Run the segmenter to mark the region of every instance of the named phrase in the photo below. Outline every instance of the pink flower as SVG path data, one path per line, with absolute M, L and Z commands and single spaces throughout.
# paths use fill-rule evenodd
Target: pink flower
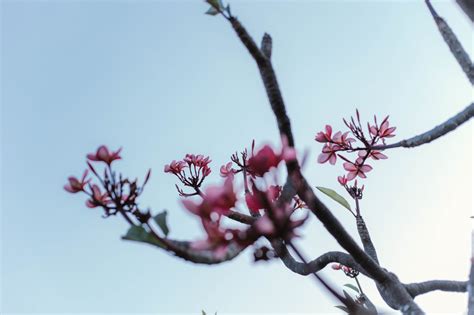
M 269 145 L 266 145 L 261 149 L 254 155 L 248 160 L 249 172 L 254 175 L 262 177 L 265 173 L 269 171 L 269 169 L 273 167 L 277 167 L 280 162 L 281 162 L 283 158 L 281 154 L 276 154 L 273 150 Z
M 178 174 L 186 167 L 186 163 L 182 161 L 177 161 L 173 160 L 170 164 L 165 165 L 164 170 L 165 173 L 169 173 Z
M 232 162 L 230 162 L 225 165 L 222 165 L 220 169 L 220 174 L 222 177 L 226 177 L 231 176 L 232 178 L 237 171 L 236 170 L 232 168 Z
M 332 264 L 331 267 L 333 270 L 341 270 L 342 266 L 341 264 Z
M 202 219 L 202 223 L 205 231 L 207 235 L 207 239 L 195 241 L 190 244 L 191 248 L 197 250 L 205 250 L 212 251 L 215 258 L 220 259 L 224 258 L 227 252 L 227 249 L 232 240 L 235 238 L 238 232 L 237 230 L 227 229 L 222 229 L 218 222 L 214 222 L 209 220 Z
M 97 150 L 95 154 L 92 153 L 87 155 L 87 158 L 92 161 L 100 161 L 104 162 L 109 165 L 115 160 L 117 160 L 121 159 L 120 155 L 118 154 L 121 152 L 121 148 L 114 152 L 109 150 L 105 145 L 101 145 Z
M 232 207 L 234 207 L 237 200 L 233 187 L 232 179 L 229 176 L 225 181 L 223 185 L 219 186 L 211 186 L 206 189 L 204 194 L 200 203 L 196 203 L 195 201 L 187 199 L 183 200 L 182 202 L 186 209 L 195 214 L 203 218 L 209 219 L 214 211 L 215 212 L 220 215 L 224 215 L 228 213 Z
M 189 164 L 192 164 L 198 167 L 208 167 L 208 165 L 211 161 L 209 157 L 205 157 L 202 155 L 186 154 L 185 159 L 184 157 L 183 161 Z
M 88 170 L 85 170 L 81 179 L 82 180 L 77 179 L 77 178 L 72 176 L 68 178 L 69 183 L 64 186 L 65 190 L 71 193 L 76 193 L 84 190 L 85 185 L 90 181 L 90 179 L 86 180 L 86 177 L 88 173 Z
M 111 202 L 110 198 L 107 192 L 102 193 L 100 189 L 96 184 L 92 185 L 92 197 L 86 201 L 86 206 L 90 208 L 94 208 L 100 206 L 105 206 L 109 203 Z
M 343 164 L 344 169 L 348 171 L 347 177 L 347 181 L 351 181 L 353 179 L 357 176 L 361 177 L 362 178 L 366 178 L 366 177 L 365 173 L 371 171 L 372 167 L 371 166 L 366 164 L 362 165 L 347 162 Z
M 388 138 L 393 137 L 396 135 L 393 133 L 396 129 L 396 127 L 389 127 L 388 116 L 383 120 L 383 121 L 379 129 L 377 125 L 371 126 L 369 128 L 370 133 L 374 136 L 378 136 L 381 138 Z
M 275 185 L 271 185 L 266 192 L 263 192 L 253 188 L 253 193 L 250 192 L 246 193 L 245 197 L 246 203 L 249 209 L 252 214 L 258 214 L 260 209 L 267 209 L 279 196 L 281 192 L 281 186 Z
M 370 157 L 375 160 L 385 159 L 389 158 L 387 156 L 382 153 L 380 152 L 382 151 L 375 150 L 371 150 L 369 154 L 369 158 Z M 367 151 L 364 151 L 362 150 L 358 152 L 358 156 L 362 158 L 365 158 L 367 154 Z
M 325 132 L 323 131 L 317 133 L 315 137 L 315 140 L 318 142 L 324 143 L 329 142 L 332 140 L 332 128 L 330 125 L 326 125 L 325 128 Z
M 347 184 L 348 180 L 345 175 L 341 176 L 338 176 L 337 179 L 339 183 L 343 186 L 345 186 Z
M 326 143 L 322 150 L 322 152 L 318 157 L 318 163 L 322 164 L 328 161 L 332 165 L 336 164 L 337 156 L 337 151 L 341 149 L 341 147 L 337 145 L 329 144 L 331 143 Z
M 339 132 L 335 133 L 332 139 L 332 141 L 342 146 L 349 147 L 353 141 L 354 143 L 355 141 L 355 139 L 351 138 L 348 137 L 349 132 L 342 133 L 341 131 L 337 131 Z

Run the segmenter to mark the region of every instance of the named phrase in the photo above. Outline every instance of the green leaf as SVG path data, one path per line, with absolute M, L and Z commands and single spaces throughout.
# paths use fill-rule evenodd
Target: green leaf
M 355 286 L 352 284 L 345 284 L 344 286 L 349 288 L 357 292 L 358 293 L 360 293 L 359 289 Z
M 160 228 L 166 237 L 169 233 L 169 229 L 167 223 L 167 212 L 166 210 L 158 214 L 153 217 L 154 220 Z
M 331 189 L 322 187 L 315 187 L 319 190 L 328 196 L 332 199 L 340 204 L 349 210 L 351 210 L 350 204 L 349 204 L 345 198 L 340 195 L 335 191 Z
M 202 311 L 202 315 L 206 315 L 206 313 L 203 309 Z
M 335 306 L 335 307 L 344 311 L 348 313 L 349 313 L 349 311 L 347 307 L 346 306 L 338 305 L 339 306 Z
M 130 227 L 126 234 L 127 235 L 122 236 L 122 239 L 146 243 L 162 248 L 165 248 L 165 245 L 152 234 L 148 232 L 141 226 L 133 226 L 131 227 Z
M 213 7 L 211 7 L 204 13 L 208 15 L 214 16 L 220 13 L 219 12 L 219 11 Z

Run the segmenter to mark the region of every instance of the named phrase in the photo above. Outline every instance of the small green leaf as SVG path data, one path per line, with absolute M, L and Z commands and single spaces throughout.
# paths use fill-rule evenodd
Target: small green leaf
M 165 247 L 163 243 L 150 233 L 145 230 L 142 226 L 131 226 L 124 237 L 123 235 L 121 239 L 146 243 L 159 247 L 163 248 Z
M 352 284 L 345 284 L 344 286 L 349 288 L 357 292 L 358 293 L 360 293 L 359 289 L 355 286 Z
M 206 315 L 206 313 L 203 309 L 202 311 L 202 315 Z
M 204 13 L 208 15 L 214 16 L 220 13 L 219 12 L 219 11 L 213 7 L 212 6 Z
M 349 311 L 347 307 L 340 305 L 336 306 L 335 307 L 344 311 L 348 313 L 349 313 Z
M 354 300 L 349 293 L 344 290 L 343 289 L 343 293 L 345 297 L 346 302 L 349 302 L 347 303 L 353 304 L 354 302 Z
M 166 210 L 158 214 L 153 217 L 154 220 L 163 232 L 166 237 L 169 233 L 169 229 L 167 225 L 167 212 Z
M 319 190 L 328 196 L 332 199 L 340 204 L 349 210 L 351 210 L 350 204 L 349 204 L 345 198 L 340 195 L 335 191 L 331 189 L 322 187 L 315 187 Z

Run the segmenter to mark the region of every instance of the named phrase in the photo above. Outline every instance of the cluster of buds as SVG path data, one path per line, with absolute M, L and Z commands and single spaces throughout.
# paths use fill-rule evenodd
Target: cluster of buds
M 205 157 L 202 155 L 187 154 L 183 159 L 178 161 L 174 160 L 169 164 L 165 165 L 164 172 L 174 174 L 180 181 L 183 185 L 192 188 L 194 191 L 191 193 L 185 193 L 182 188 L 180 188 L 177 184 L 176 187 L 180 196 L 187 197 L 197 195 L 200 193 L 200 188 L 204 180 L 211 172 L 209 165 L 211 161 L 209 157 Z
M 358 183 L 356 179 L 353 186 L 347 185 L 347 180 L 344 175 L 343 177 L 339 176 L 338 178 L 338 182 L 342 185 L 353 199 L 358 199 L 358 200 L 362 199 L 365 186 L 366 185 L 362 185 L 361 187 L 358 187 Z
M 87 161 L 88 169 L 86 169 L 80 179 L 72 176 L 68 178 L 68 182 L 63 188 L 70 193 L 84 193 L 89 197 L 86 201 L 86 207 L 93 208 L 101 207 L 104 211 L 104 216 L 107 217 L 111 215 L 115 215 L 120 212 L 126 213 L 130 213 L 139 219 L 139 221 L 143 221 L 146 216 L 139 209 L 136 201 L 142 192 L 150 177 L 151 171 L 149 170 L 146 176 L 143 184 L 139 186 L 136 179 L 132 181 L 127 178 L 123 178 L 122 174 L 117 175 L 112 169 L 112 165 L 113 161 L 121 159 L 120 153 L 120 149 L 116 151 L 111 151 L 105 146 L 100 146 L 95 153 L 87 154 Z M 91 162 L 96 162 L 105 164 L 102 177 Z M 90 170 L 96 177 L 98 183 L 92 183 L 92 178 L 87 178 Z
M 334 264 L 331 266 L 333 270 L 342 270 L 345 274 L 347 276 L 351 278 L 354 278 L 358 276 L 359 275 L 359 271 L 356 270 L 347 266 L 340 264 Z
M 347 182 L 357 178 L 367 178 L 366 174 L 372 170 L 372 166 L 365 163 L 369 158 L 376 160 L 387 159 L 388 156 L 373 148 L 381 144 L 385 145 L 386 138 L 395 137 L 394 132 L 397 127 L 390 127 L 388 120 L 389 116 L 385 117 L 379 126 L 376 115 L 374 118 L 374 124 L 367 123 L 367 127 L 368 135 L 365 134 L 362 126 L 358 110 L 356 110 L 356 118 L 351 117 L 349 122 L 343 118 L 344 123 L 349 130 L 343 133 L 339 131 L 333 134 L 333 130 L 330 125 L 326 125 L 325 130 L 317 133 L 314 140 L 323 144 L 322 152 L 318 157 L 318 163 L 324 163 L 328 162 L 335 166 L 338 157 L 344 161 L 343 167 L 347 174 L 337 178 L 341 185 L 346 186 Z M 352 160 L 340 153 L 352 153 L 357 152 L 357 156 Z M 355 142 L 361 143 L 361 147 L 354 147 Z

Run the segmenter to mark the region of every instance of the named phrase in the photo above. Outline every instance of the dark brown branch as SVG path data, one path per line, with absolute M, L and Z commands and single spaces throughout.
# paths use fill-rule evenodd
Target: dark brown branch
M 438 28 L 441 35 L 448 46 L 451 52 L 456 59 L 459 64 L 471 83 L 474 84 L 474 66 L 469 56 L 459 41 L 454 33 L 444 19 L 439 16 L 432 5 L 429 0 L 425 0 L 429 10 Z
M 454 130 L 474 116 L 474 103 L 472 103 L 462 111 L 454 116 L 443 123 L 426 132 L 411 138 L 389 145 L 375 146 L 371 149 L 382 150 L 400 147 L 410 148 L 422 145 L 430 142 L 437 139 Z
M 256 218 L 253 217 L 236 211 L 230 210 L 228 214 L 226 216 L 231 219 L 238 222 L 249 225 L 253 223 L 254 223 Z
M 329 264 L 334 263 L 339 263 L 346 266 L 350 267 L 360 272 L 365 275 L 370 277 L 366 271 L 349 255 L 345 253 L 341 252 L 335 251 L 328 252 L 311 261 L 306 264 L 297 261 L 290 253 L 284 244 L 280 241 L 273 241 L 272 245 L 275 251 L 278 256 L 282 261 L 286 267 L 295 273 L 305 276 L 310 274 L 321 270 Z
M 356 220 L 358 232 L 365 251 L 375 262 L 379 263 L 377 255 L 376 250 L 371 240 L 370 235 L 364 220 L 363 220 L 362 216 L 356 216 Z
M 451 292 L 467 292 L 467 281 L 462 281 L 440 280 L 432 280 L 430 281 L 422 282 L 418 283 L 414 283 L 406 284 L 405 287 L 412 297 L 416 297 L 416 296 L 438 290 L 442 291 Z

